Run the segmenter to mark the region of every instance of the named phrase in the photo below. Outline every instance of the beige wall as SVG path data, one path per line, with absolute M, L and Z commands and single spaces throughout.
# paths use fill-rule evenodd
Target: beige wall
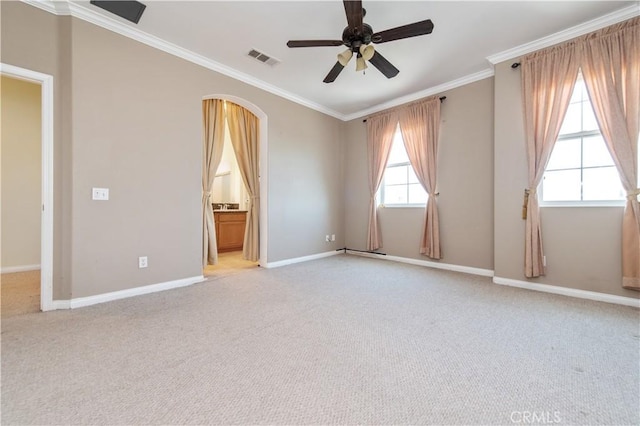
M 324 252 L 343 246 L 342 218 L 341 123 L 335 119 L 77 19 L 57 17 L 24 4 L 2 2 L 2 61 L 54 75 L 56 82 L 56 151 L 62 160 L 56 162 L 56 200 L 61 202 L 62 212 L 56 210 L 55 232 L 63 249 L 54 262 L 54 275 L 63 277 L 54 281 L 54 297 L 63 299 L 88 296 L 162 282 L 201 275 L 201 101 L 203 96 L 223 93 L 243 98 L 261 108 L 269 116 L 268 262 Z M 110 187 L 110 202 L 91 201 L 91 187 Z M 137 269 L 137 256 L 149 257 L 149 269 Z M 326 233 L 335 233 L 338 239 L 333 243 L 323 242 Z M 44 55 L 37 60 L 31 57 L 41 50 Z
M 448 98 L 442 103 L 438 174 L 440 229 L 444 263 L 493 270 L 493 79 L 489 78 L 443 93 Z M 347 150 L 346 154 L 345 221 L 347 232 L 347 248 L 366 250 L 367 221 L 369 201 L 367 179 L 366 124 L 358 119 L 347 123 L 346 136 Z M 424 208 L 381 208 L 379 212 L 383 239 L 383 248 L 378 251 L 391 255 L 416 259 L 431 260 L 419 254 L 420 237 L 423 224 Z
M 1 77 L 1 159 L 1 227 L 2 231 L 1 244 L 1 261 L 2 269 L 8 268 L 40 265 L 41 187 L 41 95 L 39 85 L 7 77 Z
M 523 273 L 524 243 L 524 222 L 521 218 L 522 194 L 527 184 L 526 161 L 520 89 L 520 70 L 512 70 L 511 61 L 496 65 L 495 77 L 449 91 L 443 104 L 439 161 L 439 202 L 444 263 L 494 270 L 495 276 L 520 281 L 527 281 Z M 639 293 L 621 288 L 621 262 L 620 255 L 622 207 L 543 207 L 542 212 L 543 238 L 548 267 L 547 275 L 529 282 L 546 284 L 637 298 Z M 346 148 L 345 209 L 346 245 L 350 248 L 365 250 L 368 201 L 365 124 L 359 119 L 347 123 L 345 131 Z M 380 214 L 384 246 L 380 251 L 390 255 L 428 260 L 417 253 L 424 209 L 408 208 L 382 208 Z
M 637 298 L 639 293 L 621 288 L 621 235 L 622 207 L 542 207 L 541 214 L 544 249 L 547 260 L 547 275 L 530 282 L 547 284 Z M 520 71 L 510 67 L 512 60 L 497 65 L 495 69 L 495 224 L 495 277 L 526 281 L 523 271 L 525 222 L 521 218 L 523 191 L 527 185 L 526 159 L 522 110 Z
M 1 1 L 0 5 L 1 15 L 1 31 L 0 60 L 5 63 L 54 76 L 54 147 L 53 152 L 54 170 L 53 174 L 54 196 L 53 299 L 68 299 L 71 293 L 71 233 L 62 231 L 71 229 L 72 214 L 71 209 L 71 154 L 70 131 L 71 127 L 70 104 L 71 77 L 70 64 L 70 25 L 71 19 L 67 17 L 58 17 L 18 2 Z
M 54 193 L 54 299 L 81 297 L 200 275 L 200 226 L 201 97 L 224 93 L 243 98 L 261 108 L 269 118 L 268 182 L 269 263 L 344 248 L 365 249 L 368 200 L 365 129 L 361 119 L 343 122 L 79 20 L 55 16 L 20 2 L 2 2 L 2 62 L 53 75 L 55 95 Z M 519 74 L 506 63 L 497 65 L 495 77 L 448 91 L 443 106 L 439 166 L 440 210 L 444 263 L 494 270 L 497 277 L 524 280 L 522 272 L 524 222 L 519 217 L 526 179 Z M 620 288 L 620 208 L 544 208 L 542 214 L 544 238 L 549 270 L 538 282 L 633 297 L 639 294 Z M 418 243 L 423 213 L 421 209 L 386 209 L 381 212 L 385 253 L 419 259 Z M 90 201 L 92 186 L 110 187 L 112 199 L 106 203 Z M 141 254 L 149 257 L 149 269 L 138 270 L 136 260 Z M 325 233 L 338 236 L 334 243 L 323 242 Z

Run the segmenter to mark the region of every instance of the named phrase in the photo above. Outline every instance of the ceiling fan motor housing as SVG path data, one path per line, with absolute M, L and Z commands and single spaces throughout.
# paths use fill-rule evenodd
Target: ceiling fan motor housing
M 369 45 L 372 41 L 373 30 L 371 26 L 363 22 L 362 32 L 354 32 L 348 27 L 345 28 L 342 35 L 342 40 L 345 46 L 349 47 L 354 53 L 358 51 L 361 45 Z

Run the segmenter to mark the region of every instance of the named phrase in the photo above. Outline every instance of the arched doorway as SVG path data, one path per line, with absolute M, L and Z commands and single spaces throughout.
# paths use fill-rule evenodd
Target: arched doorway
M 261 109 L 254 104 L 244 99 L 232 95 L 220 94 L 214 94 L 212 95 L 204 96 L 202 100 L 217 99 L 232 102 L 246 109 L 255 115 L 259 120 L 259 180 L 260 188 L 259 192 L 260 198 L 259 223 L 258 227 L 259 231 L 259 264 L 265 266 L 268 261 L 267 253 L 268 249 L 268 157 L 267 153 L 268 143 L 268 117 Z

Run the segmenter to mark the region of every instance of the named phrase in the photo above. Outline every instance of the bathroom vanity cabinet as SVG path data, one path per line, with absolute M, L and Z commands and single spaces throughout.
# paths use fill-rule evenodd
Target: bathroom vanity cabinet
M 243 246 L 247 211 L 231 210 L 221 210 L 219 211 L 214 211 L 214 215 L 218 252 L 224 252 L 242 250 Z

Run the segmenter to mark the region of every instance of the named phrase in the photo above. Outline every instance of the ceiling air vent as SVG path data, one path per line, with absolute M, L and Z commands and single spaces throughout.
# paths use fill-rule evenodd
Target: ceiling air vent
M 273 66 L 279 63 L 280 63 L 280 61 L 261 52 L 254 49 L 253 49 L 248 52 L 248 56 L 249 56 L 260 62 L 264 63 L 268 65 Z

